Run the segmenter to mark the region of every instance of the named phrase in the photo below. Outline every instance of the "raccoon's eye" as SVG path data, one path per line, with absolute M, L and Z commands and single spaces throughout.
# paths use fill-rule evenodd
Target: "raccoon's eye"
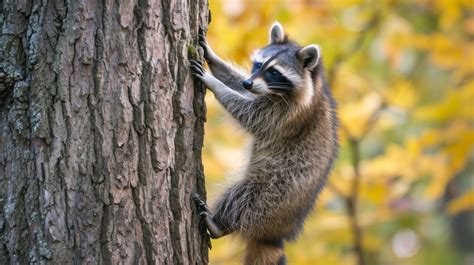
M 276 77 L 281 76 L 281 73 L 274 69 L 271 69 L 269 72 L 271 75 Z

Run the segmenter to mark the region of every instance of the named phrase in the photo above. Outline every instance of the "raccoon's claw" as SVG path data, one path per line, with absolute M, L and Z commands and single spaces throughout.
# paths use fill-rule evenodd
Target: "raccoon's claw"
M 219 81 L 205 70 L 204 69 L 201 62 L 194 60 L 189 60 L 192 73 L 192 75 L 196 78 L 206 87 L 212 90 L 217 86 L 219 86 Z
M 205 44 L 207 43 L 206 40 L 205 34 L 203 30 L 201 29 L 200 28 L 198 33 L 199 39 L 199 43 L 203 43 Z
M 195 202 L 197 210 L 197 214 L 199 215 L 200 223 L 199 228 L 201 235 L 205 235 L 209 249 L 212 249 L 212 246 L 209 235 L 207 231 L 207 224 L 206 220 L 210 218 L 210 214 L 209 210 L 205 201 L 201 199 L 199 195 L 197 193 L 193 195 L 193 201 Z
M 199 45 L 203 48 L 204 53 L 204 57 L 206 60 L 206 61 L 210 59 L 211 51 L 210 53 L 210 48 L 206 40 L 205 34 L 203 30 L 201 29 L 199 29 L 199 33 L 198 34 L 199 38 L 198 41 Z
M 203 48 L 204 52 L 204 57 L 207 58 L 208 56 L 207 43 L 203 41 L 199 41 L 200 46 Z
M 192 64 L 191 65 L 199 67 L 202 69 L 202 63 L 196 60 L 192 59 L 191 59 L 188 61 Z
M 206 226 L 209 233 L 210 237 L 216 239 L 228 234 L 228 232 L 226 232 L 217 225 L 212 218 L 212 214 L 208 208 L 208 207 L 205 201 L 200 198 L 198 194 L 194 194 L 193 199 L 196 204 L 197 210 L 198 210 L 198 214 L 203 222 L 204 222 Z
M 208 214 L 209 216 L 209 209 L 206 202 L 200 198 L 201 197 L 197 194 L 193 194 L 193 199 L 196 205 L 197 211 L 198 209 L 198 214 L 201 218 L 205 218 Z
M 199 41 L 198 41 L 201 47 L 206 51 L 207 49 L 207 42 L 204 36 L 205 35 L 199 35 Z
M 203 77 L 205 73 L 205 72 L 200 62 L 199 62 L 195 60 L 189 60 L 190 64 L 191 64 L 190 67 L 192 71 L 193 76 L 199 77 Z

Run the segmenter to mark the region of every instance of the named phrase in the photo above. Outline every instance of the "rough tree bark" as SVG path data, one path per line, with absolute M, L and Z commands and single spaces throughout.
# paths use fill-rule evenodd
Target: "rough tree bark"
M 207 264 L 207 239 L 198 232 L 198 221 L 190 198 L 194 191 L 204 192 L 201 158 L 204 113 L 203 90 L 195 88 L 187 67 L 188 51 L 195 51 L 198 27 L 207 28 L 208 18 L 207 0 L 130 0 L 126 1 L 2 0 L 0 4 L 0 264 Z

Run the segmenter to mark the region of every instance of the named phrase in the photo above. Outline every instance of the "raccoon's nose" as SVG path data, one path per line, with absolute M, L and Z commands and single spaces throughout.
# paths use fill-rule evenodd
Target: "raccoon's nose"
M 243 84 L 242 82 L 244 88 L 248 90 L 252 88 L 253 84 L 252 80 L 245 80 L 244 82 L 243 80 Z

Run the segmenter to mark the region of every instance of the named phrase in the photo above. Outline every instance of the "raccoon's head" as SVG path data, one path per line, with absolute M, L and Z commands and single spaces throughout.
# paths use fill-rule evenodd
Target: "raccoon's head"
M 261 95 L 275 95 L 293 99 L 297 102 L 304 105 L 310 104 L 314 95 L 314 88 L 313 73 L 320 60 L 320 51 L 319 46 L 313 44 L 303 47 L 289 40 L 285 35 L 282 26 L 277 22 L 272 25 L 269 34 L 269 45 L 261 49 L 255 51 L 252 56 L 252 61 L 253 65 L 250 77 L 243 81 L 243 87 L 253 93 Z

